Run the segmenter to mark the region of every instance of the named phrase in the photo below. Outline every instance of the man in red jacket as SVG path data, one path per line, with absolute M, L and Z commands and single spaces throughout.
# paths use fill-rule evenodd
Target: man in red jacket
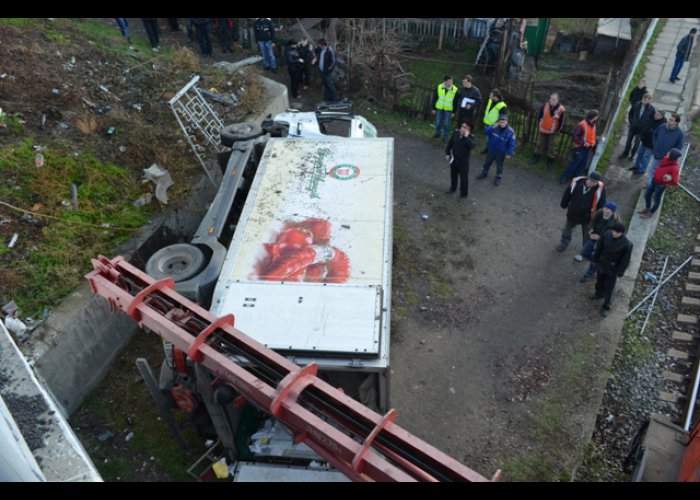
M 654 173 L 652 183 L 648 185 L 644 195 L 645 203 L 645 208 L 638 212 L 642 218 L 647 219 L 651 218 L 660 206 L 661 198 L 667 186 L 672 185 L 677 185 L 679 181 L 679 174 L 680 168 L 678 162 L 682 152 L 676 148 L 672 148 L 666 156 L 661 161 Z M 653 207 L 652 204 L 652 195 L 653 197 Z

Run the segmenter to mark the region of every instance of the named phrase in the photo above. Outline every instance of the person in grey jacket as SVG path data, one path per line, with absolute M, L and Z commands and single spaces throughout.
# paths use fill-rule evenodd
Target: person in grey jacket
M 680 79 L 678 75 L 680 72 L 684 62 L 688 61 L 689 59 L 692 48 L 694 38 L 697 32 L 697 28 L 692 28 L 689 32 L 689 34 L 682 38 L 677 46 L 676 57 L 669 81 L 673 83 Z

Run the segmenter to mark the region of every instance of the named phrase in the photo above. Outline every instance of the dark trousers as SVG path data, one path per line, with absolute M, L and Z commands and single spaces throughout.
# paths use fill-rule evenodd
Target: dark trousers
M 450 191 L 456 191 L 459 178 L 460 196 L 466 198 L 468 195 L 468 184 L 469 162 L 466 162 L 459 164 L 455 160 L 450 164 L 451 184 Z
M 311 65 L 310 61 L 306 61 L 303 65 L 302 70 L 302 79 L 303 85 L 308 86 L 311 84 Z
M 637 130 L 630 128 L 628 131 L 628 133 L 624 150 L 621 156 L 627 156 L 634 157 L 639 147 L 640 143 L 640 137 Z
M 293 65 L 288 65 L 288 70 L 291 82 L 291 94 L 294 99 L 299 95 L 299 86 L 301 82 L 302 76 L 302 66 L 299 64 L 295 64 Z
M 218 37 L 222 52 L 232 52 L 232 34 L 230 30 L 226 21 L 221 21 L 219 24 L 218 33 Z
M 588 224 L 582 224 L 572 221 L 567 217 L 564 229 L 562 231 L 560 245 L 566 248 L 570 244 L 572 237 L 572 231 L 575 226 L 579 225 L 581 226 L 582 238 L 584 245 L 589 238 L 587 233 L 588 229 Z
M 670 77 L 670 80 L 675 80 L 680 72 L 685 61 L 684 56 L 682 56 L 676 55 L 676 56 Z
M 601 272 L 599 268 L 595 285 L 596 296 L 604 298 L 603 309 L 610 309 L 613 291 L 616 283 L 617 277 L 615 274 L 609 274 Z
M 587 164 L 590 148 L 586 148 L 582 146 L 575 148 L 572 159 L 562 175 L 562 179 L 568 180 L 582 175 Z
M 497 166 L 496 178 L 501 178 L 503 174 L 503 169 L 505 158 L 505 152 L 496 152 L 488 150 L 484 165 L 483 164 L 482 171 L 484 174 L 488 174 L 488 172 L 493 162 L 495 161 Z
M 149 39 L 152 48 L 157 48 L 159 45 L 159 29 L 157 19 L 149 19 L 147 20 L 143 20 L 143 24 Z
M 211 28 L 211 23 L 207 24 L 196 24 L 196 30 L 198 41 L 202 54 L 208 56 L 212 55 Z
M 178 18 L 167 18 L 168 23 L 170 27 L 170 31 L 173 32 L 180 31 L 179 23 L 178 22 Z
M 319 72 L 324 86 L 325 92 L 325 99 L 329 101 L 334 102 L 338 100 L 336 90 L 334 86 L 332 72 Z
M 650 210 L 651 213 L 655 213 L 658 209 L 660 205 L 662 196 L 665 190 L 666 185 L 653 182 L 646 188 L 644 195 L 645 203 L 645 207 Z M 653 197 L 653 207 L 652 204 L 652 195 Z

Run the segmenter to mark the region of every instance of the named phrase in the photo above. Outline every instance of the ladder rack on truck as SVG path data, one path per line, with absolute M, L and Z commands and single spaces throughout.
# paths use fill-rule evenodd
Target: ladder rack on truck
M 334 387 L 316 377 L 317 364 L 312 363 L 302 368 L 236 329 L 231 314 L 219 318 L 173 290 L 174 284 L 170 278 L 157 281 L 128 263 L 121 256 L 110 260 L 102 256 L 92 261 L 94 270 L 86 276 L 94 292 L 106 298 L 112 309 L 124 311 L 142 327 L 153 331 L 234 388 L 250 402 L 268 412 L 294 432 L 297 441 L 304 443 L 352 480 L 359 481 L 489 481 L 484 477 L 404 430 L 395 423 L 396 411 L 392 410 L 383 416 L 372 411 Z M 498 470 L 491 480 L 498 480 L 501 474 Z

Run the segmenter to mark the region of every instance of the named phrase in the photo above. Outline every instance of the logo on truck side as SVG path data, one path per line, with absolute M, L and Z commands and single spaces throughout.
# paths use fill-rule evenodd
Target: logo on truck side
M 359 167 L 353 165 L 347 164 L 341 164 L 335 166 L 329 171 L 328 175 L 334 179 L 343 181 L 347 180 L 351 180 L 358 177 L 360 175 L 360 171 Z

